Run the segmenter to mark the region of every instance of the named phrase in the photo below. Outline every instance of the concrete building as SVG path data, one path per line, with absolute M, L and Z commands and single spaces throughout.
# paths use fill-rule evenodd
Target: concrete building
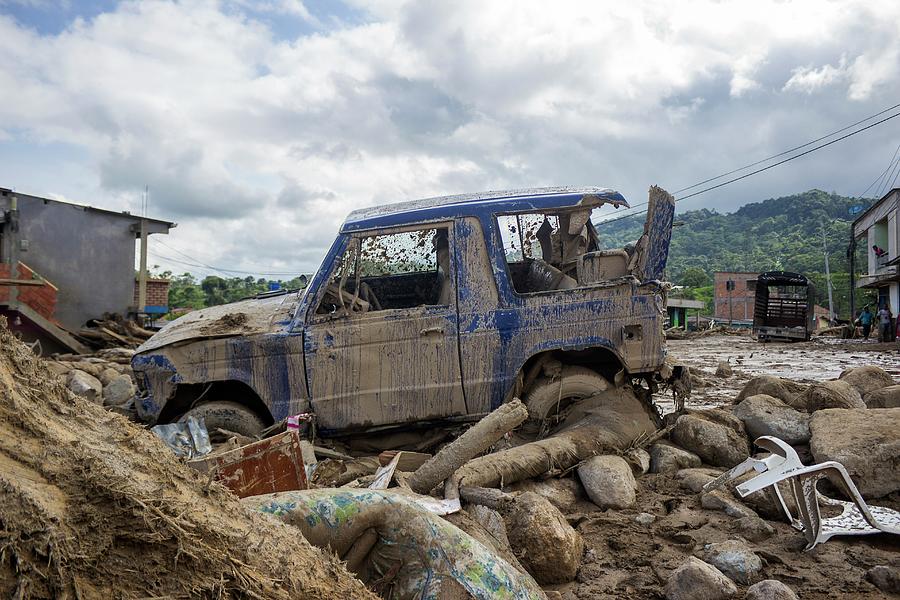
M 65 330 L 77 331 L 89 320 L 110 312 L 125 315 L 139 311 L 133 300 L 135 280 L 135 240 L 141 238 L 142 226 L 147 234 L 168 233 L 174 223 L 24 194 L 0 187 L 0 282 L 0 313 L 8 316 L 11 327 L 18 330 L 26 341 L 41 337 L 44 350 L 75 348 Z
M 667 328 L 677 327 L 688 330 L 689 309 L 696 311 L 692 316 L 699 317 L 701 311 L 705 309 L 705 304 L 703 301 L 687 299 L 675 297 L 669 297 L 667 300 L 667 309 L 668 319 Z
M 714 316 L 717 321 L 735 321 L 752 322 L 754 313 L 756 282 L 759 273 L 753 272 L 714 272 Z M 733 289 L 729 290 L 728 282 L 733 282 Z
M 894 188 L 865 211 L 853 222 L 851 244 L 851 275 L 855 288 L 869 288 L 877 291 L 878 297 L 877 306 L 887 305 L 895 316 L 900 312 L 900 276 L 897 271 L 900 260 L 900 219 L 898 219 L 898 204 L 900 204 L 900 188 Z M 864 248 L 865 259 L 858 265 L 856 247 Z

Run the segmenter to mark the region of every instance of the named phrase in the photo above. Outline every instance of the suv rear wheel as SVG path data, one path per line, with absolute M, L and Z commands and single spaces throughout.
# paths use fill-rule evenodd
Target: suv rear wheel
M 215 442 L 215 432 L 218 428 L 251 437 L 258 437 L 265 427 L 265 421 L 251 409 L 237 402 L 225 401 L 211 401 L 197 406 L 188 411 L 180 418 L 178 422 L 183 422 L 190 416 L 204 419 L 206 428 Z
M 525 425 L 526 429 L 540 437 L 558 423 L 558 418 L 568 406 L 573 403 L 610 389 L 612 384 L 595 371 L 583 366 L 563 366 L 559 375 L 555 378 L 543 377 L 537 380 L 523 396 L 523 400 L 529 412 L 529 418 Z

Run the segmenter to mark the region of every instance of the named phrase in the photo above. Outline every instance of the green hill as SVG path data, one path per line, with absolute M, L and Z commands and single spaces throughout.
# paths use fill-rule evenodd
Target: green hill
M 851 207 L 861 205 L 867 208 L 874 200 L 850 198 L 818 190 L 811 190 L 804 193 L 747 204 L 734 212 L 724 214 L 708 209 L 692 210 L 676 214 L 667 272 L 668 278 L 676 284 L 708 287 L 714 271 L 755 271 L 782 270 L 802 273 L 814 281 L 817 289 L 817 303 L 827 307 L 822 240 L 822 223 L 824 223 L 834 290 L 835 310 L 846 319 L 849 309 L 849 262 L 845 252 L 849 243 L 851 222 L 856 217 L 850 215 Z M 645 214 L 640 214 L 598 226 L 604 247 L 616 247 L 635 240 L 641 233 Z M 696 297 L 705 298 L 711 294 L 711 290 L 700 289 Z M 864 262 L 857 258 L 857 268 Z M 702 272 L 709 277 L 704 282 Z

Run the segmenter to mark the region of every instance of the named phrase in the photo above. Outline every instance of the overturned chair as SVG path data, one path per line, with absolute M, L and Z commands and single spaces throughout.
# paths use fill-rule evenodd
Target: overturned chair
M 722 486 L 753 470 L 760 474 L 735 486 L 739 496 L 745 497 L 757 491 L 764 490 L 792 526 L 803 532 L 807 542 L 806 551 L 836 535 L 865 535 L 883 532 L 900 535 L 900 512 L 883 507 L 867 505 L 843 465 L 837 462 L 829 461 L 810 466 L 803 465 L 794 449 L 782 440 L 774 437 L 764 436 L 755 441 L 756 446 L 771 453 L 768 457 L 760 459 L 750 457 L 741 463 L 705 485 L 703 490 L 707 492 Z M 819 480 L 827 476 L 852 501 L 843 501 L 827 497 L 820 492 L 817 487 Z M 799 514 L 795 517 L 786 504 L 778 483 L 783 481 L 788 485 Z M 829 517 L 823 515 L 823 507 L 834 507 L 842 509 L 839 515 Z

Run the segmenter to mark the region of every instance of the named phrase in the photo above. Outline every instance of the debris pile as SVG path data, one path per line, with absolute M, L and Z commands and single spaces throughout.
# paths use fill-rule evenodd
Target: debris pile
M 869 505 L 900 509 L 900 410 L 894 403 L 897 386 L 890 374 L 874 366 L 847 370 L 837 380 L 812 383 L 767 376 L 751 379 L 730 405 L 707 410 L 685 409 L 661 419 L 628 383 L 570 405 L 554 427 L 532 421 L 524 404 L 513 399 L 456 436 L 422 434 L 399 450 L 380 451 L 374 438 L 329 448 L 298 438 L 291 456 L 302 488 L 239 499 L 216 481 L 215 472 L 194 470 L 151 433 L 102 408 L 108 390 L 100 378 L 127 375 L 127 349 L 39 362 L 0 328 L 0 597 L 106 597 L 112 588 L 124 597 L 366 598 L 547 598 L 571 600 L 609 598 L 879 598 L 900 592 L 900 535 L 837 536 L 804 553 L 806 541 L 762 490 L 742 497 L 738 489 L 754 472 L 712 489 L 709 482 L 723 481 L 725 471 L 746 462 L 758 436 L 773 436 L 785 441 L 804 464 L 840 461 Z M 260 442 L 230 440 L 219 452 L 251 455 L 250 448 L 277 441 L 274 435 Z M 819 486 L 831 498 L 841 498 L 841 482 L 822 479 Z M 101 380 L 99 395 L 92 398 L 90 382 L 76 372 Z M 241 467 L 213 454 L 204 460 Z M 792 511 L 791 495 L 777 484 Z
M 365 598 L 373 596 L 332 556 L 311 546 L 291 528 L 246 510 L 229 492 L 181 463 L 153 434 L 85 399 L 69 393 L 64 384 L 6 330 L 0 326 L 0 597 L 7 598 L 209 597 L 222 598 Z
M 93 349 L 100 349 L 121 347 L 135 349 L 156 332 L 145 329 L 135 322 L 116 314 L 104 314 L 103 319 L 92 319 L 88 324 L 72 334 L 77 339 Z

